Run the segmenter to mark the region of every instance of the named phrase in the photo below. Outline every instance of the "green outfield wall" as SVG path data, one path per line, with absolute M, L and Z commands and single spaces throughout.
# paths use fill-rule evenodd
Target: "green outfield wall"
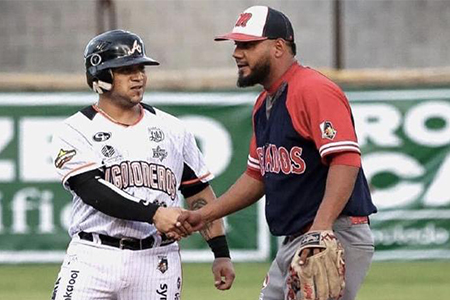
M 380 90 L 348 91 L 363 155 L 363 165 L 372 189 L 373 198 L 380 211 L 370 219 L 376 240 L 376 259 L 450 259 L 450 116 L 450 89 L 423 89 L 419 90 Z M 71 203 L 70 195 L 63 189 L 53 168 L 49 150 L 51 134 L 61 120 L 96 101 L 96 95 L 89 93 L 0 93 L 0 263 L 40 262 L 58 262 L 62 260 L 69 238 L 67 232 Z M 251 130 L 251 109 L 257 93 L 150 93 L 143 101 L 177 116 L 184 121 L 195 135 L 209 167 L 216 176 L 212 183 L 217 195 L 223 193 L 245 169 Z M 272 256 L 280 240 L 269 235 L 264 216 L 264 198 L 257 204 L 226 218 L 225 222 L 233 258 L 237 261 L 266 261 Z M 213 257 L 199 234 L 182 241 L 182 257 L 184 261 L 208 261 Z

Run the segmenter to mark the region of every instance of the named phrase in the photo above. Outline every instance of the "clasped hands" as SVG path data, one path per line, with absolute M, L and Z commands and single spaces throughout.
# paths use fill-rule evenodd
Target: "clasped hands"
M 202 229 L 205 224 L 201 217 L 200 213 L 194 211 L 190 211 L 183 209 L 179 207 L 159 207 L 156 212 L 153 218 L 153 222 L 155 226 L 159 232 L 165 234 L 169 239 L 179 240 L 190 235 L 194 232 Z
M 196 231 L 201 230 L 206 225 L 199 211 L 191 211 L 176 207 L 159 207 L 157 210 L 153 218 L 154 224 L 160 233 L 164 233 L 169 239 L 179 240 L 191 234 Z M 217 289 L 222 290 L 226 290 L 230 289 L 234 280 L 235 276 L 234 268 L 230 258 L 226 257 L 216 257 L 213 263 L 212 270 L 214 277 L 214 284 Z

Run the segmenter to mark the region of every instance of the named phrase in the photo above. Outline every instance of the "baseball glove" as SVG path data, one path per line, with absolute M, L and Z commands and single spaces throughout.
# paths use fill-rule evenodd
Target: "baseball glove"
M 301 237 L 299 249 L 296 252 L 291 263 L 290 270 L 290 277 L 288 282 L 293 283 L 297 283 L 297 288 L 290 288 L 291 291 L 299 292 L 301 295 L 299 299 L 306 300 L 318 300 L 339 299 L 342 295 L 345 285 L 345 271 L 344 250 L 341 244 L 331 230 L 325 231 L 314 231 L 306 233 Z M 321 252 L 308 257 L 305 263 L 300 266 L 300 255 L 303 250 L 308 248 L 320 248 Z

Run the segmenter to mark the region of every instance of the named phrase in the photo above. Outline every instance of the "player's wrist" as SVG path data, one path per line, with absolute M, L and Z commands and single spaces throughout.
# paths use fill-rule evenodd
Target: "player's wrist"
M 213 238 L 207 241 L 207 242 L 213 253 L 215 258 L 223 258 L 223 257 L 227 258 L 231 258 L 229 249 L 226 237 L 225 235 L 221 235 Z
M 154 224 L 156 223 L 154 222 L 158 222 L 158 220 L 161 215 L 163 207 L 157 206 L 159 205 L 151 204 L 149 208 L 149 223 Z

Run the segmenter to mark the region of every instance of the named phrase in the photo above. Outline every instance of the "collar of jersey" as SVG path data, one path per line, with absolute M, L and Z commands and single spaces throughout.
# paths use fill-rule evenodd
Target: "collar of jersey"
M 299 66 L 298 62 L 297 61 L 293 63 L 284 74 L 271 85 L 269 89 L 266 90 L 269 95 L 272 95 L 277 92 L 278 88 L 280 87 L 283 82 L 287 82 L 292 76 L 298 68 Z
M 144 115 L 144 110 L 142 106 L 143 105 L 138 104 L 140 109 L 140 115 L 138 119 L 133 123 L 131 124 L 125 124 L 120 122 L 116 120 L 110 116 L 95 104 L 92 105 L 92 106 L 95 111 L 96 111 L 112 122 L 119 125 L 126 127 L 133 126 L 139 123 L 142 119 Z

